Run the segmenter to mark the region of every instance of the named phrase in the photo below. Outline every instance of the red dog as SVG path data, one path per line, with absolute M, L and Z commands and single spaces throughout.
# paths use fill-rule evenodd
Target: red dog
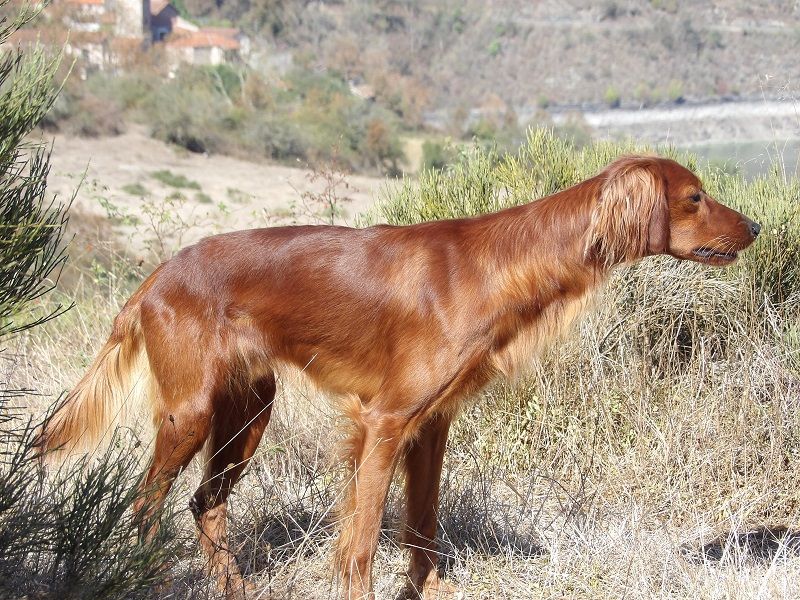
M 619 159 L 590 180 L 541 200 L 480 217 L 424 223 L 407 227 L 379 226 L 362 229 L 326 226 L 284 227 L 236 232 L 207 238 L 158 267 L 124 306 L 100 355 L 44 430 L 44 446 L 54 448 L 99 437 L 136 389 L 147 398 L 158 430 L 145 501 L 137 508 L 147 515 L 158 509 L 175 477 L 205 444 L 210 454 L 203 480 L 191 503 L 212 568 L 232 595 L 240 595 L 243 583 L 226 543 L 226 498 L 254 452 L 269 420 L 276 387 L 275 368 L 284 364 L 300 368 L 321 388 L 345 399 L 345 411 L 352 421 L 348 449 L 353 475 L 342 511 L 337 558 L 347 598 L 372 598 L 371 568 L 387 493 L 397 464 L 404 468 L 407 505 L 406 542 L 411 550 L 407 589 L 412 594 L 440 589 L 435 542 L 439 483 L 448 428 L 463 401 L 497 378 L 511 376 L 527 358 L 573 320 L 614 266 L 659 253 L 713 265 L 728 265 L 758 236 L 760 225 L 708 197 L 696 175 L 671 160 L 634 156 Z

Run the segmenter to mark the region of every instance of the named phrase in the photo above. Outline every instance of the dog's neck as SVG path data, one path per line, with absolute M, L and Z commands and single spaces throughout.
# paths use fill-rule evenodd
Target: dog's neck
M 596 287 L 607 279 L 611 268 L 597 253 L 586 249 L 592 218 L 592 212 L 598 201 L 600 182 L 595 178 L 553 195 L 487 216 L 484 226 L 491 257 L 486 263 L 490 286 L 495 292 L 513 302 L 521 301 L 547 303 L 551 297 L 579 296 Z
M 491 312 L 490 321 L 494 348 L 493 361 L 498 371 L 509 377 L 519 372 L 550 341 L 566 330 L 584 310 L 597 288 L 605 282 L 611 270 L 598 256 L 585 251 L 593 208 L 596 204 L 599 186 L 593 179 L 570 190 L 492 215 L 487 221 L 491 234 L 492 260 L 486 264 L 486 276 L 489 295 L 487 307 Z

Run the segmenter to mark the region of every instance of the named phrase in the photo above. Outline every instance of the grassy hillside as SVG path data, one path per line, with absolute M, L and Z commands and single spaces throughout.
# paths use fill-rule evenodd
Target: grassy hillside
M 708 192 L 764 224 L 762 235 L 733 268 L 719 270 L 659 257 L 617 272 L 594 309 L 573 334 L 534 363 L 531 375 L 515 386 L 497 385 L 467 407 L 452 433 L 445 464 L 440 531 L 448 576 L 471 598 L 787 598 L 800 596 L 800 517 L 799 304 L 800 183 L 775 174 L 749 181 L 710 167 L 700 172 Z M 335 598 L 336 588 L 330 564 L 335 528 L 329 517 L 339 495 L 341 473 L 331 439 L 338 418 L 324 398 L 294 382 L 284 380 L 266 438 L 232 500 L 232 538 L 244 570 L 265 594 L 293 598 Z M 517 155 L 504 158 L 480 150 L 464 155 L 455 167 L 423 174 L 419 181 L 388 193 L 369 220 L 399 223 L 479 213 L 532 199 L 578 182 L 632 147 L 604 144 L 578 149 L 545 131 L 534 131 Z M 113 317 L 144 274 L 122 254 L 97 255 L 65 296 L 77 299 L 77 307 L 65 316 L 13 340 L 15 386 L 48 385 L 53 393 L 75 381 L 107 333 Z M 186 552 L 175 556 L 170 580 L 160 597 L 215 597 L 214 587 L 202 577 L 186 502 L 200 475 L 196 465 L 181 477 L 173 502 Z M 376 563 L 378 596 L 391 598 L 399 589 L 404 560 L 394 529 L 401 511 L 394 491 Z M 694 158 L 681 154 L 679 161 L 695 167 Z
M 583 103 L 640 105 L 685 98 L 702 99 L 736 96 L 754 97 L 782 95 L 799 74 L 795 56 L 800 46 L 800 12 L 794 2 L 725 0 L 716 2 L 662 0 L 548 1 L 501 0 L 487 4 L 478 0 L 414 1 L 400 0 L 319 2 L 267 0 L 186 0 L 187 11 L 205 20 L 226 19 L 250 31 L 258 42 L 268 41 L 266 55 L 287 50 L 339 71 L 352 79 L 362 78 L 374 87 L 380 99 L 413 120 L 422 109 L 491 106 L 504 102 L 515 107 Z

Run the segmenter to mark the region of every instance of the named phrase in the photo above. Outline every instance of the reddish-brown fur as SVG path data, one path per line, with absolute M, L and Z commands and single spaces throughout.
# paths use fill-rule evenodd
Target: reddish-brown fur
M 435 539 L 439 480 L 449 423 L 464 400 L 498 377 L 510 377 L 539 348 L 568 325 L 614 266 L 657 253 L 719 265 L 728 263 L 758 235 L 758 225 L 707 196 L 696 176 L 675 162 L 655 157 L 624 157 L 585 182 L 541 200 L 480 217 L 425 223 L 404 227 L 378 226 L 360 230 L 341 227 L 287 227 L 235 232 L 205 239 L 160 266 L 125 305 L 102 354 L 43 433 L 46 447 L 53 448 L 96 437 L 128 398 L 124 391 L 141 384 L 158 428 L 152 465 L 148 476 L 149 496 L 138 508 L 147 513 L 158 509 L 175 476 L 205 444 L 211 457 L 191 504 L 212 569 L 233 595 L 244 585 L 226 543 L 225 511 L 227 495 L 255 450 L 269 420 L 275 389 L 275 368 L 287 365 L 301 369 L 321 388 L 337 395 L 353 424 L 347 447 L 353 474 L 340 514 L 341 526 L 337 557 L 346 598 L 371 598 L 371 564 L 376 547 L 384 503 L 396 465 L 403 463 L 407 501 L 406 541 L 411 549 L 408 593 L 439 589 Z M 136 366 L 150 377 L 145 384 L 130 383 Z

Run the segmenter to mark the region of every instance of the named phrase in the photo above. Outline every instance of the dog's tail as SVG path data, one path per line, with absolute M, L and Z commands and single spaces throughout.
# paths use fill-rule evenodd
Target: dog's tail
M 78 450 L 89 450 L 109 440 L 112 426 L 125 422 L 126 417 L 137 407 L 146 402 L 150 389 L 150 371 L 142 333 L 140 318 L 140 293 L 136 293 L 116 318 L 111 336 L 87 372 L 44 425 L 37 443 L 41 452 L 57 450 L 72 452 Z

